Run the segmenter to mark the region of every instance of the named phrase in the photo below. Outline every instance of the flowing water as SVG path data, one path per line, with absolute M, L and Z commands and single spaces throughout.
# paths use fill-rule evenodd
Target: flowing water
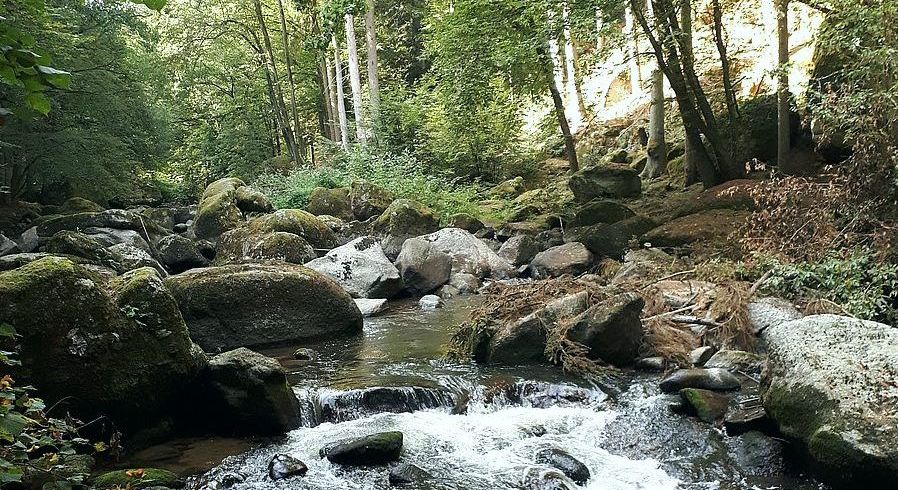
M 633 374 L 598 384 L 564 376 L 557 368 L 542 366 L 487 368 L 444 360 L 445 346 L 453 328 L 468 317 L 478 298 L 474 297 L 451 301 L 444 309 L 422 312 L 412 304 L 400 304 L 384 316 L 366 320 L 363 336 L 306 345 L 318 351 L 319 359 L 306 363 L 291 359 L 292 347 L 265 352 L 279 359 L 288 370 L 290 381 L 302 402 L 303 426 L 277 441 L 264 443 L 229 458 L 205 474 L 191 479 L 189 486 L 199 489 L 388 489 L 388 467 L 343 468 L 318 457 L 319 448 L 341 439 L 397 429 L 404 434 L 403 462 L 412 463 L 429 475 L 411 488 L 475 490 L 581 488 L 552 468 L 534 463 L 534 454 L 543 449 L 558 447 L 587 465 L 592 476 L 582 489 L 820 489 L 825 488 L 784 464 L 781 442 L 755 433 L 729 438 L 699 421 L 671 413 L 668 407 L 671 399 L 657 391 L 658 376 Z M 277 453 L 287 453 L 304 461 L 310 469 L 305 476 L 272 482 L 267 476 L 267 462 Z

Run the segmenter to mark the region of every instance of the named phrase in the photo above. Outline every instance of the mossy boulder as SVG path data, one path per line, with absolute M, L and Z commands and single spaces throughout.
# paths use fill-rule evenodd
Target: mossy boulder
M 52 254 L 71 255 L 83 258 L 89 262 L 107 266 L 113 268 L 118 268 L 120 256 L 108 250 L 101 242 L 90 236 L 80 232 L 72 231 L 62 231 L 52 236 L 44 246 L 44 251 Z
M 511 179 L 502 182 L 491 188 L 488 192 L 490 196 L 501 199 L 511 199 L 523 193 L 525 189 L 524 180 L 520 175 Z
M 748 179 L 736 179 L 713 187 L 704 191 L 687 201 L 674 214 L 674 218 L 714 209 L 722 209 L 752 211 L 758 209 L 752 194 L 764 183 L 760 181 Z
M 303 264 L 317 258 L 315 250 L 300 236 L 285 232 L 273 232 L 261 235 L 249 250 L 246 258 L 253 260 L 284 262 L 296 264 Z
M 879 485 L 898 476 L 898 413 L 894 404 L 898 396 L 898 330 L 888 325 L 834 315 L 814 315 L 768 327 L 762 334 L 768 349 L 768 363 L 761 384 L 761 395 L 764 408 L 786 437 L 797 442 L 824 475 L 859 488 Z
M 260 213 L 267 213 L 273 211 L 274 207 L 267 197 L 261 192 L 246 186 L 240 186 L 235 191 L 236 206 L 245 214 Z
M 78 197 L 72 197 L 67 200 L 57 208 L 57 213 L 65 215 L 87 212 L 99 212 L 105 210 L 102 206 L 94 202 L 84 198 Z
M 299 265 L 266 263 L 268 264 L 239 264 L 193 270 L 168 278 L 166 284 L 176 299 L 194 340 L 208 352 L 341 334 L 361 332 L 362 316 L 349 294 L 331 279 L 317 272 Z
M 351 184 L 350 195 L 350 203 L 352 212 L 356 219 L 363 221 L 373 217 L 381 215 L 394 200 L 394 195 L 385 189 L 375 184 L 364 181 L 356 181 Z
M 431 233 L 439 229 L 439 220 L 431 210 L 420 202 L 408 199 L 397 199 L 391 203 L 387 209 L 376 219 L 372 225 L 373 234 L 382 239 L 382 245 L 387 256 L 395 259 L 401 250 L 402 244 L 406 239 Z
M 210 189 L 214 186 L 218 188 L 224 186 L 213 183 L 207 189 L 199 203 L 193 225 L 195 234 L 198 238 L 207 239 L 215 239 L 225 232 L 235 228 L 244 220 L 236 201 L 236 189 L 224 190 L 220 192 L 210 193 Z
M 596 257 L 608 257 L 617 260 L 621 259 L 628 248 L 629 236 L 625 234 L 613 224 L 598 223 L 588 226 L 572 228 L 565 231 L 565 242 L 578 242 L 584 244 Z
M 466 213 L 458 213 L 453 215 L 449 219 L 448 226 L 454 228 L 459 228 L 472 233 L 476 233 L 485 227 L 484 223 L 474 216 Z
M 234 192 L 238 188 L 246 185 L 240 178 L 229 177 L 231 178 L 223 178 L 210 183 L 206 188 L 201 196 L 201 201 L 206 198 L 215 195 L 230 192 Z
M 36 221 L 36 232 L 39 237 L 50 237 L 63 230 L 76 231 L 82 231 L 93 229 L 129 230 L 142 234 L 146 239 L 148 234 L 151 241 L 156 237 L 166 236 L 169 232 L 154 222 L 146 219 L 136 212 L 118 209 L 111 209 L 98 212 L 84 212 L 67 215 L 55 215 L 45 216 Z
M 685 388 L 679 391 L 682 400 L 687 408 L 687 412 L 695 415 L 704 422 L 711 423 L 722 419 L 726 413 L 729 406 L 730 399 L 727 395 L 713 391 L 694 388 Z
M 139 490 L 153 487 L 180 488 L 184 487 L 184 481 L 179 478 L 176 474 L 168 470 L 152 468 L 134 468 L 136 469 L 118 470 L 104 473 L 93 479 L 90 487 L 99 490 L 130 489 Z
M 20 334 L 21 381 L 34 384 L 45 398 L 52 402 L 65 399 L 75 413 L 91 416 L 101 414 L 108 415 L 125 429 L 145 426 L 148 421 L 175 406 L 185 386 L 195 378 L 206 360 L 191 341 L 174 299 L 165 288 L 157 272 L 150 268 L 137 269 L 113 280 L 107 285 L 95 274 L 67 259 L 56 257 L 46 257 L 0 274 L 0 323 L 9 323 Z
M 674 219 L 651 230 L 643 236 L 643 240 L 650 243 L 654 247 L 678 247 L 696 244 L 713 248 L 717 245 L 726 246 L 730 235 L 740 226 L 745 223 L 750 213 L 746 211 L 723 209 L 712 209 Z
M 275 360 L 245 348 L 239 348 L 218 355 L 210 359 L 208 367 L 203 376 L 207 395 L 204 402 L 217 409 L 208 411 L 203 417 L 216 428 L 239 434 L 252 434 L 275 435 L 282 434 L 299 426 L 300 422 L 298 402 L 294 393 L 287 383 L 286 374 L 280 364 Z
M 578 208 L 571 225 L 576 227 L 593 225 L 599 223 L 615 223 L 635 216 L 636 214 L 628 207 L 615 201 L 606 199 L 599 199 L 590 202 Z
M 173 234 L 161 239 L 157 245 L 158 254 L 163 265 L 172 273 L 180 273 L 190 269 L 208 266 L 210 261 L 207 257 L 203 256 L 200 248 L 197 243 L 183 236 Z
M 323 187 L 316 187 L 310 194 L 306 210 L 315 215 L 326 215 L 335 217 L 345 221 L 350 221 L 354 219 L 351 203 L 350 188 L 345 187 L 330 189 Z
M 595 166 L 582 169 L 571 176 L 569 180 L 569 186 L 577 202 L 586 203 L 597 198 L 619 198 L 638 197 L 641 192 L 641 180 L 637 171 L 626 167 L 610 166 Z
M 643 339 L 643 328 L 640 316 L 645 303 L 641 296 L 635 293 L 624 293 L 610 298 L 592 306 L 570 321 L 567 332 L 568 339 L 586 346 L 588 350 L 587 356 L 592 359 L 598 359 L 617 366 L 631 365 L 636 358 Z
M 217 245 L 217 255 L 220 263 L 240 261 L 246 258 L 252 258 L 253 252 L 271 251 L 274 245 L 289 245 L 282 234 L 272 238 L 271 233 L 287 233 L 299 237 L 314 249 L 330 250 L 338 245 L 338 238 L 325 222 L 308 212 L 296 209 L 282 209 L 273 213 L 256 217 L 235 229 L 222 235 Z M 304 253 L 308 250 L 302 247 L 296 253 Z M 293 245 L 301 245 L 297 240 L 292 240 Z M 263 244 L 267 239 L 269 244 Z

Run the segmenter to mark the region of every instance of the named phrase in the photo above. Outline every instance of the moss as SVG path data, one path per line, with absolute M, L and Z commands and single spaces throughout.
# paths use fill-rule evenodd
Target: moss
M 350 189 L 345 187 L 330 189 L 323 187 L 317 187 L 311 193 L 309 197 L 309 202 L 306 208 L 310 213 L 317 215 L 327 215 L 336 217 L 346 221 L 354 219 L 351 206 L 350 195 Z
M 379 233 L 394 236 L 417 236 L 435 232 L 439 227 L 439 221 L 431 210 L 421 203 L 410 199 L 397 199 L 376 219 L 371 228 Z
M 281 232 L 273 232 L 261 236 L 258 240 L 249 250 L 247 254 L 249 258 L 260 260 L 271 260 L 280 261 L 297 264 L 303 264 L 318 257 L 314 250 L 303 238 L 291 233 Z
M 258 235 L 275 232 L 285 232 L 300 236 L 315 248 L 330 249 L 338 245 L 338 241 L 333 231 L 320 219 L 308 212 L 297 209 L 282 209 L 273 213 L 255 218 L 248 223 L 247 230 L 250 235 Z
M 237 227 L 242 219 L 240 211 L 236 204 L 235 190 L 213 194 L 203 198 L 198 207 L 194 223 L 194 229 L 198 238 L 214 238 L 229 230 Z
M 246 213 L 265 213 L 273 211 L 273 206 L 264 194 L 247 186 L 241 186 L 236 189 L 235 193 L 237 206 L 242 211 Z
M 72 197 L 64 202 L 58 209 L 58 214 L 71 214 L 87 212 L 98 212 L 103 210 L 104 208 L 95 202 L 79 197 Z
M 101 475 L 94 479 L 92 483 L 93 487 L 99 490 L 104 490 L 116 488 L 123 488 L 142 489 L 154 486 L 162 486 L 176 488 L 183 487 L 183 483 L 176 474 L 168 470 L 151 468 L 140 468 L 142 469 L 120 470 L 108 472 Z
M 245 184 L 241 179 L 231 177 L 233 178 L 224 178 L 213 182 L 207 186 L 202 195 L 200 200 L 203 200 L 214 195 L 235 191 L 238 187 L 245 186 Z
M 691 388 L 680 389 L 681 398 L 690 406 L 699 419 L 710 424 L 723 417 L 727 410 L 729 399 L 724 395 L 706 390 Z

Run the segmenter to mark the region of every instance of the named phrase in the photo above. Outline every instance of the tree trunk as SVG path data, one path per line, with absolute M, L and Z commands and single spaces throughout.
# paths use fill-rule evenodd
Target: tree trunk
M 564 46 L 564 56 L 566 76 L 566 92 L 573 111 L 571 124 L 575 130 L 581 125 L 583 117 L 583 102 L 578 91 L 575 62 L 576 55 L 571 34 L 569 15 L 569 8 L 566 2 L 563 5 L 562 15 Z
M 788 162 L 788 156 L 791 144 L 790 140 L 789 87 L 789 75 L 788 71 L 789 53 L 788 8 L 788 0 L 777 0 L 778 59 L 779 69 L 777 87 L 777 106 L 778 120 L 777 129 L 778 133 L 777 162 L 781 170 Z
M 552 68 L 546 75 L 556 115 L 563 138 L 571 172 L 575 172 L 579 170 L 579 165 L 577 156 L 575 143 L 567 118 L 565 111 L 565 106 L 558 87 L 557 78 L 557 74 L 560 70 L 556 63 L 556 58 L 544 48 L 537 48 L 537 55 L 545 60 L 547 66 Z M 551 40 L 547 44 L 550 49 L 552 44 Z
M 262 66 L 264 69 L 271 111 L 274 134 L 274 144 L 273 149 L 276 155 L 280 154 L 281 150 L 281 140 L 284 133 L 283 128 L 283 122 L 281 116 L 274 89 L 274 85 L 265 58 L 265 54 L 260 52 L 259 55 L 262 59 Z
M 728 115 L 731 125 L 735 124 L 738 114 L 738 108 L 731 78 L 730 68 L 730 64 L 727 53 L 725 41 L 723 36 L 722 15 L 722 9 L 720 4 L 720 0 L 711 0 L 713 19 L 713 27 L 714 37 L 721 63 L 722 71 L 722 79 Z
M 375 19 L 374 15 L 375 11 L 374 0 L 369 0 L 369 6 L 365 16 L 366 36 L 367 62 L 367 68 L 369 92 L 369 98 L 371 114 L 375 121 L 376 121 L 380 113 L 380 100 L 379 85 L 378 62 L 377 45 Z
M 631 90 L 632 95 L 636 95 L 642 92 L 642 79 L 638 56 L 638 41 L 637 32 L 633 18 L 633 9 L 628 7 L 625 11 L 625 34 L 627 46 L 627 52 Z
M 285 55 L 285 60 L 291 112 L 293 123 L 293 132 L 296 149 L 295 161 L 298 163 L 305 160 L 306 154 L 304 140 L 301 131 L 297 109 L 295 95 L 295 86 L 293 78 L 292 65 L 292 55 L 290 49 L 289 39 L 282 0 L 278 0 L 278 5 L 279 17 L 281 28 L 282 42 Z
M 335 34 L 333 38 L 334 58 L 334 79 L 336 90 L 336 106 L 339 126 L 339 130 L 341 145 L 344 150 L 348 148 L 348 126 L 346 116 L 344 88 L 343 80 L 342 65 L 338 43 Z
M 289 156 L 293 161 L 297 161 L 297 153 L 295 143 L 292 132 L 289 127 L 289 120 L 284 102 L 283 94 L 275 60 L 267 27 L 262 13 L 260 0 L 253 0 L 255 12 L 263 37 L 265 49 L 265 53 L 267 53 L 266 62 L 273 78 L 272 82 L 277 100 L 275 102 L 279 116 L 283 124 L 282 129 L 284 140 Z
M 667 157 L 664 129 L 664 75 L 660 69 L 655 69 L 652 74 L 652 97 L 649 118 L 649 134 L 647 148 L 647 160 L 641 176 L 645 179 L 649 180 L 657 178 L 666 171 Z
M 323 118 L 321 131 L 324 136 L 333 142 L 339 139 L 335 137 L 332 123 L 334 119 L 335 112 L 333 108 L 331 94 L 333 83 L 326 50 L 325 49 L 324 57 L 319 60 L 319 65 L 318 70 L 321 83 L 321 97 L 323 109 Z
M 345 14 L 344 18 L 349 60 L 350 85 L 352 94 L 354 116 L 355 117 L 357 141 L 362 144 L 366 144 L 367 140 L 367 134 L 365 126 L 364 111 L 362 104 L 361 83 L 360 79 L 359 62 L 354 25 L 354 18 L 352 14 Z

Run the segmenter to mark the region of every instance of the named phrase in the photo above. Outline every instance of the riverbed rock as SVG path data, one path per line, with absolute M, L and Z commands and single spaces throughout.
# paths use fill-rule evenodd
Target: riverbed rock
M 628 248 L 629 236 L 623 234 L 614 224 L 598 223 L 589 226 L 570 228 L 565 232 L 565 241 L 582 243 L 597 257 L 608 257 L 617 260 L 621 260 Z
M 513 198 L 523 193 L 525 189 L 524 180 L 522 176 L 517 176 L 502 182 L 501 182 L 488 190 L 488 195 L 501 199 L 506 199 Z
M 350 334 L 361 331 L 362 316 L 349 294 L 331 279 L 299 264 L 239 264 L 191 270 L 168 278 L 166 284 L 178 302 L 193 339 L 209 353 L 233 348 L 312 338 L 327 335 Z
M 430 294 L 432 295 L 426 295 L 420 298 L 418 304 L 420 309 L 427 311 L 430 310 L 434 310 L 442 307 L 444 304 L 442 300 L 439 296 Z
M 49 253 L 59 255 L 71 255 L 83 258 L 90 262 L 115 269 L 119 269 L 119 258 L 116 253 L 111 252 L 101 243 L 92 237 L 80 232 L 66 230 L 55 234 L 49 240 L 42 249 Z
M 350 195 L 350 204 L 352 212 L 356 219 L 363 221 L 373 217 L 380 216 L 395 199 L 392 193 L 375 184 L 364 181 L 356 181 L 351 184 Z
M 45 216 L 39 220 L 35 230 L 37 235 L 42 238 L 48 238 L 61 231 L 82 231 L 87 234 L 99 234 L 92 229 L 120 230 L 127 230 L 141 234 L 145 239 L 147 233 L 151 238 L 164 236 L 170 232 L 153 222 L 145 219 L 139 213 L 119 209 L 113 209 L 97 212 L 89 212 L 66 215 Z M 121 240 L 114 243 L 121 243 Z
M 435 232 L 439 227 L 439 221 L 432 211 L 421 203 L 408 199 L 396 199 L 387 208 L 372 224 L 372 233 L 381 238 L 383 247 L 387 256 L 395 259 L 398 255 L 405 240 L 413 237 Z
M 199 203 L 193 225 L 194 231 L 198 238 L 214 240 L 223 233 L 237 227 L 243 220 L 242 214 L 237 204 L 237 189 L 245 185 L 240 179 L 232 178 L 224 178 L 209 184 L 203 193 Z
M 568 339 L 585 345 L 589 349 L 588 356 L 592 359 L 600 359 L 605 362 L 619 366 L 630 365 L 635 361 L 643 338 L 643 330 L 640 316 L 645 302 L 637 293 L 624 293 L 600 302 L 572 319 L 568 328 Z
M 802 318 L 803 314 L 791 303 L 784 299 L 773 297 L 764 297 L 750 301 L 747 306 L 749 318 L 753 331 L 756 335 L 761 333 L 765 329 L 775 325 Z
M 677 370 L 661 381 L 660 386 L 662 392 L 669 393 L 676 392 L 685 388 L 695 388 L 707 390 L 727 391 L 741 388 L 741 383 L 739 379 L 728 371 L 724 369 L 714 368 L 703 369 L 695 368 Z
M 746 211 L 715 209 L 700 212 L 671 220 L 646 233 L 641 239 L 655 247 L 680 247 L 700 242 L 703 246 L 712 246 L 716 244 L 725 244 L 731 234 L 746 221 L 750 213 Z
M 401 463 L 391 468 L 388 477 L 388 481 L 391 486 L 407 486 L 414 488 L 420 485 L 424 485 L 427 481 L 432 479 L 432 475 L 425 470 L 416 465 L 409 463 Z
M 94 416 L 101 413 L 110 417 L 126 430 L 141 427 L 176 405 L 186 386 L 195 379 L 206 359 L 191 341 L 175 302 L 155 270 L 146 267 L 126 273 L 107 284 L 95 274 L 67 259 L 56 257 L 45 257 L 0 275 L 0 323 L 10 324 L 20 336 L 21 382 L 35 385 L 50 403 L 66 398 L 68 407 L 76 414 Z
M 762 379 L 761 390 L 763 405 L 787 438 L 798 442 L 807 454 L 826 475 L 858 485 L 889 481 L 898 476 L 898 428 L 895 401 L 898 397 L 898 330 L 888 325 L 834 315 L 814 315 L 768 327 L 763 334 L 768 346 L 768 366 Z
M 157 245 L 158 255 L 162 263 L 171 273 L 176 274 L 195 268 L 204 267 L 209 265 L 209 260 L 201 254 L 199 247 L 196 242 L 180 235 L 173 234 L 165 237 L 160 240 Z
M 409 413 L 421 410 L 453 406 L 455 402 L 451 393 L 444 389 L 409 386 L 377 387 L 349 390 L 320 395 L 319 400 L 321 421 L 335 423 L 358 419 L 382 413 Z
M 280 453 L 273 456 L 269 462 L 268 467 L 268 474 L 270 479 L 274 481 L 299 476 L 304 476 L 308 471 L 308 467 L 301 460 L 289 455 Z
M 749 352 L 736 350 L 719 350 L 703 365 L 708 368 L 722 368 L 734 373 L 742 372 L 753 375 L 759 375 L 766 361 L 765 357 L 761 355 Z
M 580 485 L 584 484 L 590 479 L 591 475 L 589 469 L 580 461 L 561 449 L 555 448 L 547 448 L 537 452 L 535 459 L 535 463 L 546 465 L 558 469 L 574 482 Z
M 274 206 L 263 193 L 247 186 L 238 186 L 235 191 L 235 199 L 237 207 L 245 215 L 267 213 L 274 211 Z
M 596 198 L 619 198 L 638 197 L 641 192 L 641 180 L 637 171 L 629 168 L 613 166 L 593 166 L 582 169 L 571 176 L 569 182 L 569 186 L 577 202 L 586 203 Z
M 531 275 L 536 279 L 540 279 L 565 275 L 578 275 L 587 271 L 593 264 L 594 256 L 582 243 L 572 242 L 550 248 L 537 254 L 530 264 Z
M 445 253 L 436 248 L 432 242 L 418 238 L 410 238 L 404 242 L 396 263 L 406 289 L 415 294 L 427 294 L 441 286 L 449 280 L 451 269 L 451 258 Z
M 528 235 L 515 235 L 504 242 L 498 252 L 498 255 L 516 267 L 530 263 L 535 256 L 547 248 L 535 238 Z
M 491 277 L 497 279 L 504 279 L 512 277 L 515 272 L 511 264 L 500 257 L 482 241 L 467 231 L 456 228 L 445 228 L 435 232 L 418 238 L 431 242 L 437 250 L 447 254 L 452 260 L 452 273 L 462 273 L 471 274 L 481 278 Z
M 303 238 L 292 233 L 282 232 L 272 232 L 260 235 L 250 247 L 244 260 L 268 262 L 272 261 L 296 264 L 303 264 L 315 259 L 317 255 L 313 247 Z
M 600 199 L 591 201 L 578 208 L 571 224 L 574 227 L 579 227 L 588 226 L 600 223 L 612 224 L 636 216 L 636 214 L 628 207 L 616 201 L 605 199 Z
M 297 209 L 281 209 L 272 213 L 255 217 L 222 238 L 223 243 L 219 243 L 219 249 L 231 256 L 246 256 L 264 234 L 278 232 L 291 233 L 302 238 L 315 249 L 329 250 L 337 246 L 338 240 L 333 231 L 321 220 L 315 216 L 305 211 Z
M 338 283 L 342 287 L 354 298 L 393 298 L 402 288 L 402 281 L 399 271 L 384 254 L 376 238 L 367 236 L 354 240 L 343 246 L 335 248 L 322 257 L 306 263 L 305 266 L 328 276 Z
M 685 388 L 679 391 L 682 400 L 687 409 L 687 413 L 694 414 L 702 421 L 708 423 L 712 423 L 723 418 L 726 413 L 730 401 L 729 397 L 718 392 L 708 390 L 692 388 Z
M 387 299 L 354 298 L 354 301 L 359 309 L 363 317 L 370 317 L 375 316 L 387 309 Z
M 4 235 L 0 233 L 0 256 L 17 253 L 21 252 L 20 251 L 18 244 L 14 241 L 8 238 Z
M 150 267 L 156 270 L 162 278 L 168 277 L 168 273 L 164 267 L 148 252 L 142 249 L 129 244 L 121 243 L 108 247 L 108 249 L 117 259 L 120 271 L 128 271 L 138 269 L 144 267 Z
M 57 209 L 56 213 L 65 215 L 89 212 L 99 212 L 105 210 L 102 206 L 88 199 L 77 197 L 72 197 L 63 202 Z
M 708 361 L 714 355 L 715 351 L 714 347 L 710 346 L 702 346 L 692 350 L 689 355 L 690 361 L 693 366 L 697 367 L 701 367 L 705 365 Z
M 306 210 L 312 214 L 317 215 L 327 215 L 335 217 L 345 221 L 352 221 L 355 217 L 352 210 L 350 194 L 350 189 L 347 187 L 329 189 L 324 187 L 316 187 L 309 196 L 309 200 L 306 206 Z
M 477 218 L 467 213 L 458 213 L 450 216 L 448 223 L 448 227 L 463 229 L 471 233 L 477 233 L 485 227 L 484 223 Z
M 588 295 L 585 291 L 553 300 L 544 307 L 520 319 L 508 322 L 494 334 L 486 348 L 475 346 L 473 354 L 475 359 L 481 362 L 511 364 L 516 364 L 530 362 L 541 362 L 546 360 L 545 352 L 547 339 L 547 330 L 556 326 L 558 322 L 578 315 L 588 308 Z
M 275 435 L 282 434 L 299 426 L 300 422 L 297 398 L 287 383 L 286 375 L 279 363 L 275 360 L 245 348 L 240 348 L 217 355 L 210 359 L 204 378 L 208 393 L 203 403 L 211 408 L 205 416 L 213 426 L 229 429 L 237 433 Z
M 403 445 L 403 433 L 396 431 L 373 434 L 368 436 L 338 442 L 321 449 L 320 455 L 327 458 L 332 463 L 350 466 L 359 466 L 382 465 L 398 460 L 401 454 Z
M 110 247 L 119 244 L 126 244 L 140 248 L 150 253 L 153 252 L 152 248 L 145 238 L 142 231 L 127 230 L 103 227 L 89 227 L 81 230 L 107 247 Z M 151 240 L 160 238 L 168 234 L 157 234 L 149 236 Z

